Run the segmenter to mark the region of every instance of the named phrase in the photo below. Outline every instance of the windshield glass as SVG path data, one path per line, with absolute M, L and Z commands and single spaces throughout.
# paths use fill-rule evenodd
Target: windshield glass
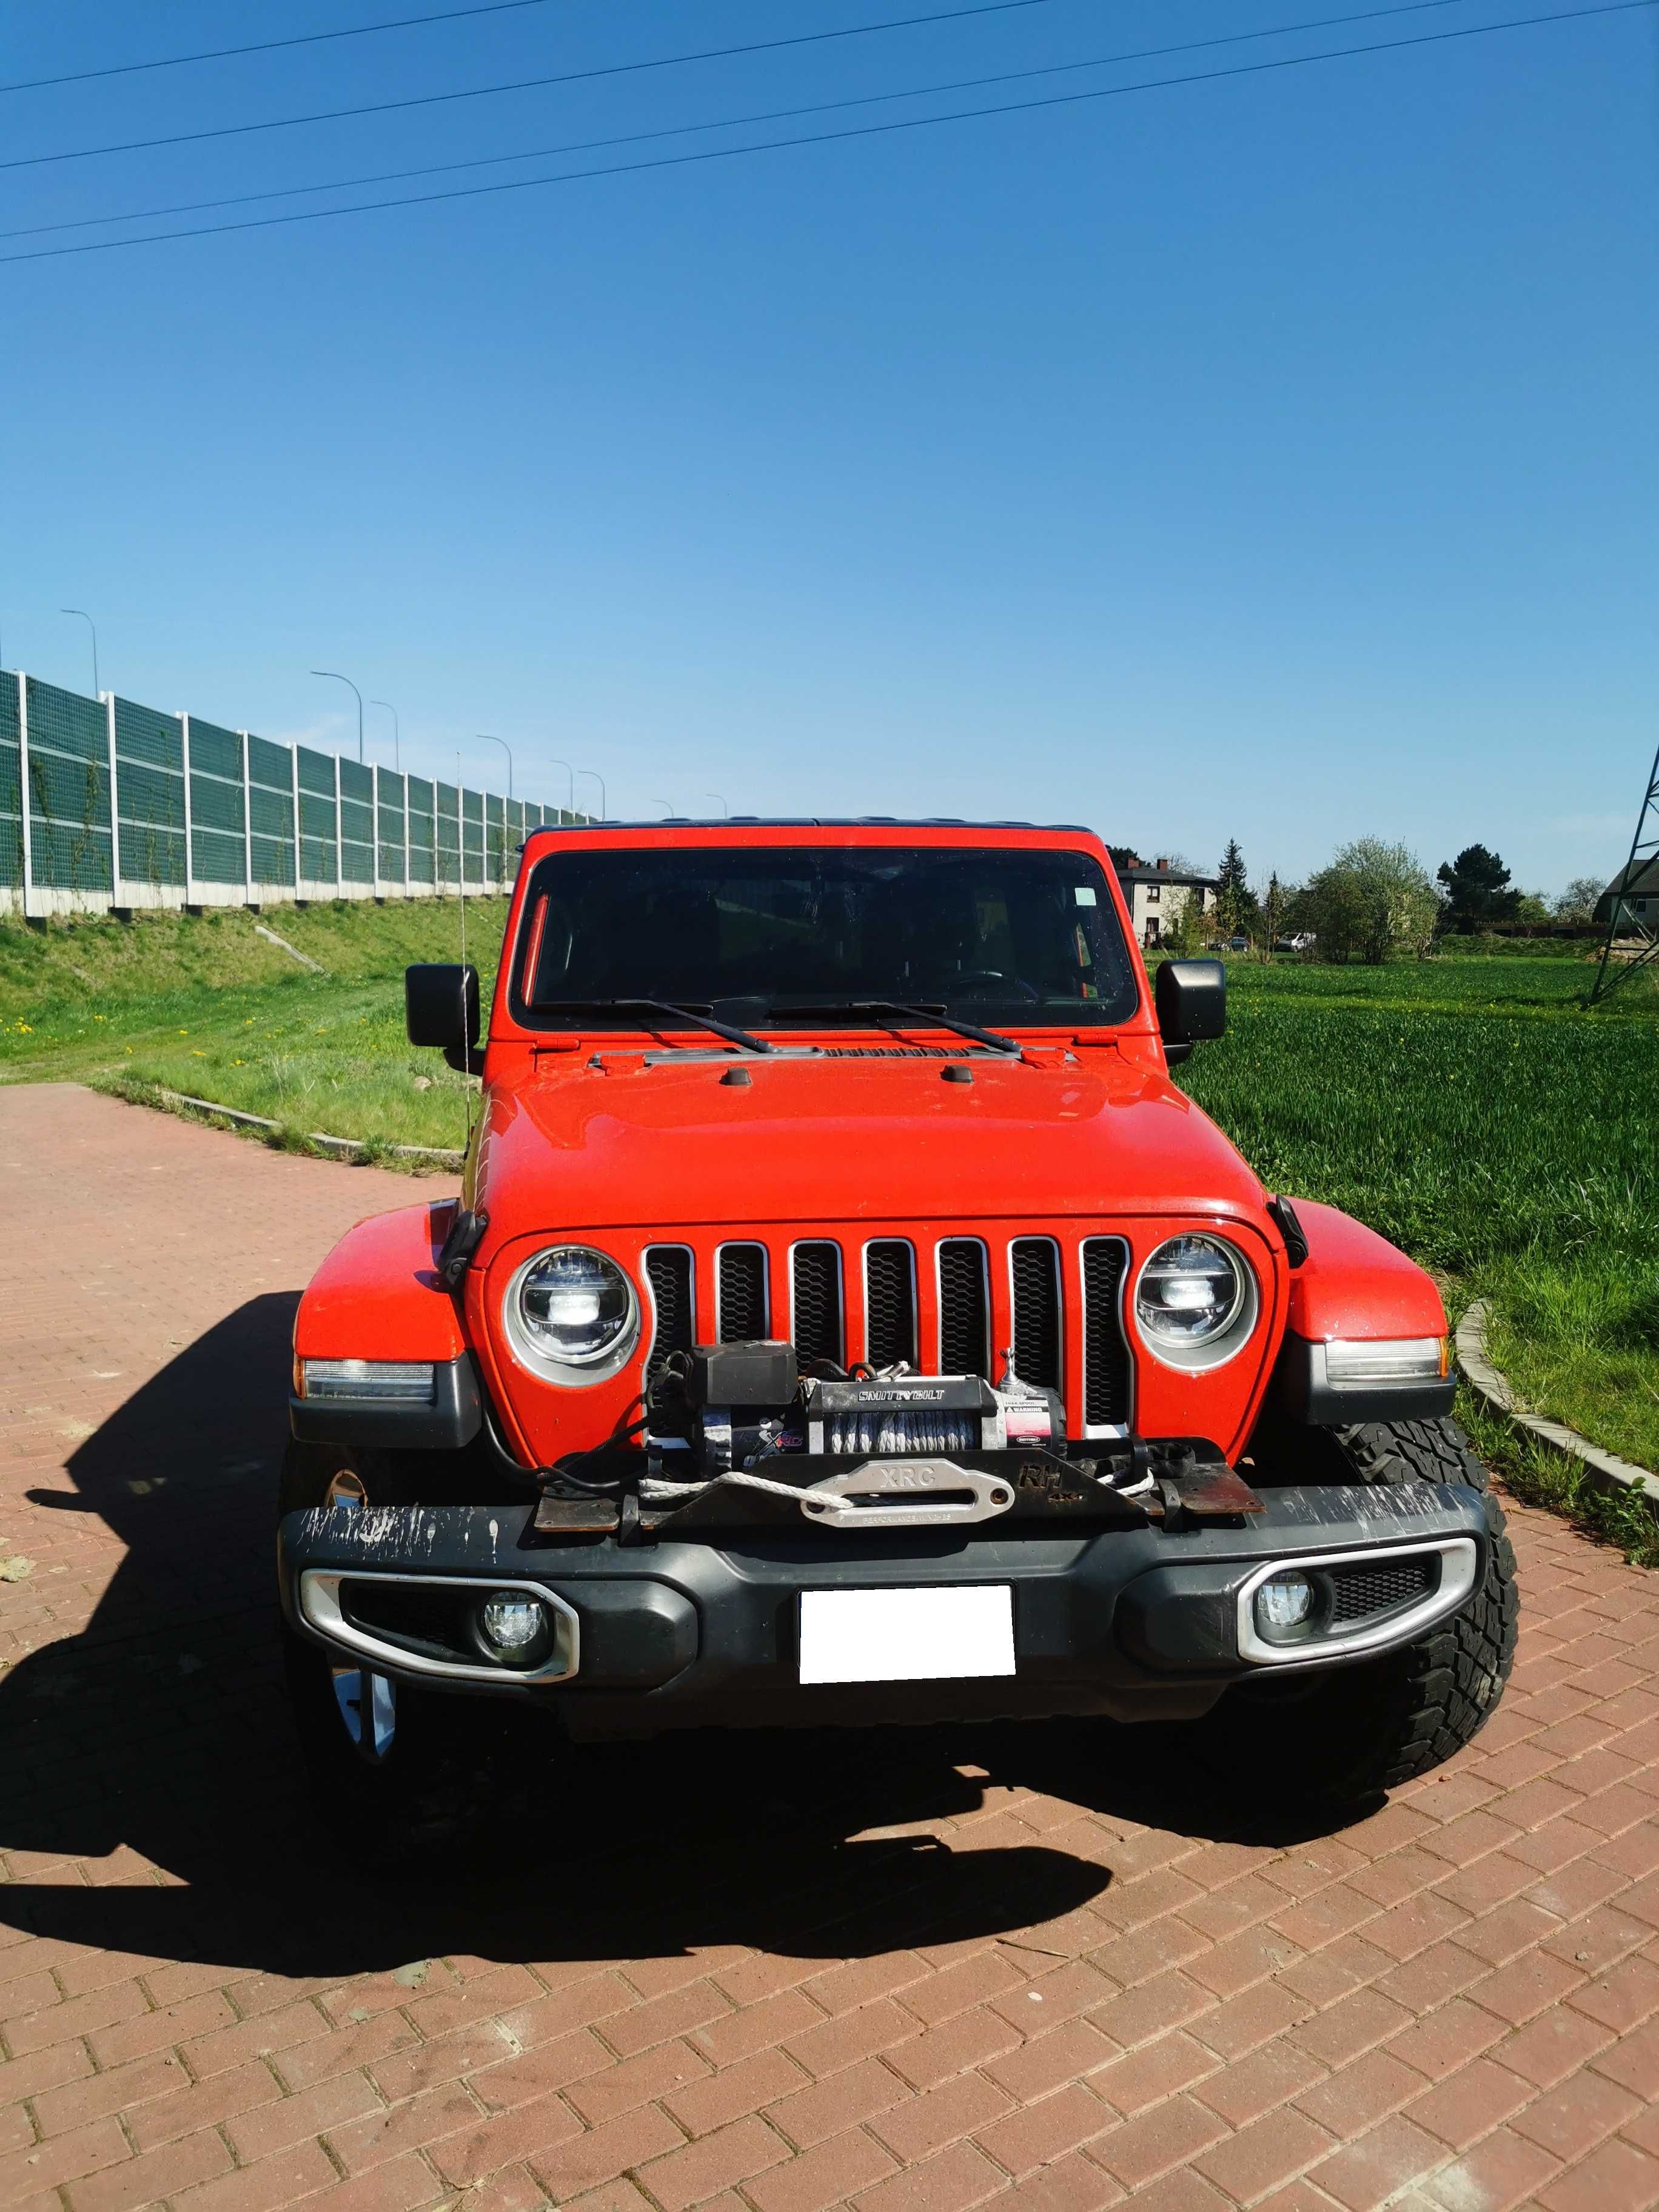
M 594 1007 L 591 1002 L 649 1000 L 698 1007 L 746 1026 L 817 1021 L 829 1027 L 884 1025 L 859 1003 L 878 1000 L 941 1010 L 990 1027 L 1104 1025 L 1125 1020 L 1138 1005 L 1134 970 L 1100 866 L 1086 854 L 1034 848 L 927 848 L 646 849 L 622 848 L 554 853 L 536 867 L 513 989 L 514 1015 L 532 1026 L 653 1027 L 636 1006 Z

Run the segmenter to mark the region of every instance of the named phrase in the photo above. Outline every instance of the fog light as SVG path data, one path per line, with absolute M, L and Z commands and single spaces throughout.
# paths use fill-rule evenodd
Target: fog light
M 481 1640 L 490 1655 L 511 1665 L 525 1665 L 538 1656 L 548 1640 L 550 1628 L 546 1610 L 539 1600 L 524 1591 L 497 1591 L 484 1599 L 477 1609 L 477 1620 Z
M 1254 1599 L 1257 1629 L 1267 1640 L 1283 1640 L 1307 1624 L 1312 1616 L 1315 1601 L 1314 1587 L 1306 1575 L 1295 1570 L 1273 1575 L 1259 1588 Z

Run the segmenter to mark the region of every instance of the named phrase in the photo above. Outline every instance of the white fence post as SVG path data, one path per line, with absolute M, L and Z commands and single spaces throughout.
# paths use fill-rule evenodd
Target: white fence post
M 191 772 L 190 720 L 188 713 L 180 713 L 178 717 L 181 725 L 181 756 L 183 772 L 183 795 L 185 853 L 184 904 L 187 907 L 193 902 L 193 847 Z
M 335 882 L 337 899 L 343 896 L 342 792 L 340 757 L 337 750 L 333 758 L 334 781 L 335 857 Z
M 291 793 L 293 823 L 294 882 L 294 901 L 296 905 L 300 902 L 301 879 L 301 793 L 298 773 L 298 744 L 296 741 L 290 744 Z
M 400 772 L 403 792 L 403 876 L 404 895 L 407 899 L 410 888 L 410 825 L 408 779 L 407 772 Z
M 111 901 L 113 907 L 121 906 L 120 885 L 118 797 L 115 695 L 112 690 L 102 696 L 106 705 L 106 716 L 111 852 Z
M 379 766 L 375 764 L 371 767 L 371 848 L 373 864 L 373 894 L 377 902 L 382 897 L 380 876 L 380 834 Z
M 250 908 L 255 903 L 251 818 L 251 776 L 249 733 L 245 729 L 239 732 L 242 750 L 242 779 L 244 809 L 245 881 L 245 902 Z
M 22 866 L 22 911 L 26 920 L 33 915 L 33 895 L 27 677 L 21 670 L 16 672 L 19 711 L 20 788 L 20 829 Z

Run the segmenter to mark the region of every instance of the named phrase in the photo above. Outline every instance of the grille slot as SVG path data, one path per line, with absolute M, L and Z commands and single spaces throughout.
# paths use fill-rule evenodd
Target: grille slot
M 938 1248 L 939 1299 L 939 1372 L 947 1375 L 989 1375 L 989 1304 L 986 1248 L 977 1238 L 954 1238 L 943 1241 Z
M 672 1352 L 690 1349 L 695 1340 L 692 1254 L 687 1248 L 672 1246 L 647 1247 L 643 1261 L 653 1311 L 653 1334 L 645 1374 L 647 1383 L 653 1379 Z
M 757 1243 L 735 1243 L 720 1247 L 716 1258 L 718 1338 L 720 1342 L 764 1340 L 769 1336 L 769 1310 L 767 1290 L 767 1252 L 764 1245 Z
M 1413 1603 L 1430 1595 L 1438 1580 L 1438 1558 L 1429 1556 L 1364 1565 L 1337 1566 L 1328 1571 L 1333 1595 L 1331 1626 L 1349 1626 Z
M 1049 1237 L 1017 1238 L 1010 1247 L 1010 1270 L 1012 1301 L 1012 1343 L 1014 1371 L 1026 1383 L 1059 1389 L 1061 1381 L 1061 1311 L 1058 1248 Z
M 1119 1310 L 1120 1297 L 1127 1261 L 1127 1248 L 1121 1239 L 1101 1237 L 1085 1240 L 1081 1254 L 1084 1301 L 1085 1422 L 1087 1431 L 1127 1426 L 1131 1409 L 1131 1365 Z
M 793 1337 L 799 1361 L 804 1364 L 818 1358 L 840 1363 L 842 1358 L 843 1318 L 840 1246 L 830 1241 L 811 1241 L 795 1245 L 791 1256 L 793 1315 Z
M 870 1365 L 883 1369 L 902 1360 L 915 1365 L 918 1353 L 914 1252 L 908 1241 L 900 1239 L 873 1240 L 865 1249 L 866 1358 Z

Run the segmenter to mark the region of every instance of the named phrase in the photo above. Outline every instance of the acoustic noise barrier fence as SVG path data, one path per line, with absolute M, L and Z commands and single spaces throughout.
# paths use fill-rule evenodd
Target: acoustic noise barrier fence
M 266 903 L 351 897 L 404 897 L 503 890 L 512 882 L 518 848 L 532 829 L 592 818 L 224 728 L 190 714 L 164 714 L 110 693 L 91 699 L 16 672 L 0 671 L 0 911 L 33 916 L 143 907 Z

